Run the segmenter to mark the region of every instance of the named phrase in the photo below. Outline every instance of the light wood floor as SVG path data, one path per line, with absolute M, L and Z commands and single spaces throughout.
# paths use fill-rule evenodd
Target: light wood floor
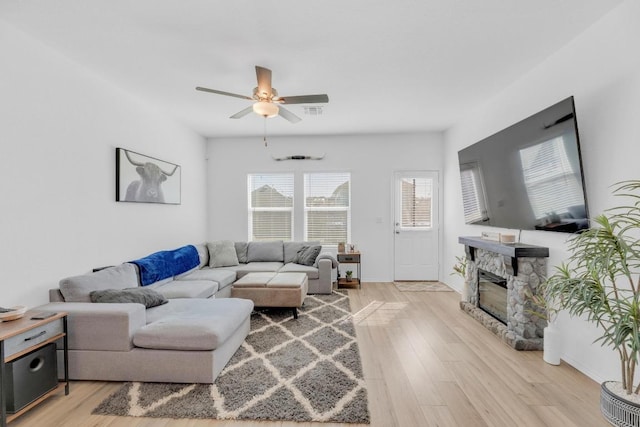
M 608 426 L 599 413 L 599 385 L 563 362 L 559 367 L 543 363 L 541 352 L 519 352 L 508 347 L 458 308 L 459 295 L 454 292 L 400 292 L 390 283 L 364 283 L 361 290 L 349 290 L 368 391 L 372 427 L 449 426 L 563 426 Z M 87 382 L 72 382 L 70 396 L 58 395 L 11 423 L 11 427 L 41 426 L 116 427 L 147 427 L 151 426 L 194 427 L 210 426 L 331 427 L 337 424 L 314 423 L 214 421 L 95 416 L 90 411 L 119 387 L 121 383 Z

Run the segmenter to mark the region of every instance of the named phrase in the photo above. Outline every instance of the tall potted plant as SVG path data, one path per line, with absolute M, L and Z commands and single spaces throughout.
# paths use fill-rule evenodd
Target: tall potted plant
M 573 235 L 569 240 L 569 250 L 571 254 L 568 260 L 557 268 L 556 273 L 547 280 L 546 289 L 548 296 L 558 302 L 560 308 L 567 310 L 570 315 L 582 316 L 599 327 L 602 335 L 595 341 L 613 349 L 619 356 L 621 377 L 619 382 L 611 381 L 602 384 L 601 407 L 603 415 L 614 425 L 640 425 L 640 405 L 632 403 L 639 398 L 640 385 L 633 384 L 640 347 L 640 180 L 619 182 L 614 189 L 615 195 L 627 201 L 621 205 L 610 209 L 594 219 L 596 226 L 580 234 Z M 619 420 L 627 416 L 626 422 Z

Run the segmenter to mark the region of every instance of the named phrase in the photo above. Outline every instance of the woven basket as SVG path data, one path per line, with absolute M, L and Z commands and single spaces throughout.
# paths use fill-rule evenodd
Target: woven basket
M 611 392 L 607 387 L 608 381 L 601 384 L 601 397 L 600 401 L 601 405 L 601 411 L 605 419 L 614 426 L 627 427 L 636 427 L 640 426 L 640 405 L 625 399 Z

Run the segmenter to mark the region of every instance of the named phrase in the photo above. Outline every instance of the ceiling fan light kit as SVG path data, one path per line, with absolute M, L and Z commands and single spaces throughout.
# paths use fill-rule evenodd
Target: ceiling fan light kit
M 265 101 L 260 101 L 253 104 L 253 111 L 259 115 L 268 118 L 276 117 L 279 113 L 279 107 L 275 104 L 271 102 Z
M 328 95 L 324 94 L 312 95 L 288 96 L 279 96 L 277 90 L 271 86 L 271 78 L 272 74 L 271 70 L 260 66 L 255 66 L 258 86 L 253 89 L 253 97 L 202 87 L 196 87 L 196 90 L 206 92 L 248 100 L 255 101 L 252 107 L 247 108 L 229 117 L 236 119 L 243 117 L 252 111 L 261 116 L 267 118 L 271 118 L 279 115 L 280 116 L 292 123 L 296 123 L 302 119 L 278 104 L 292 104 L 329 103 Z

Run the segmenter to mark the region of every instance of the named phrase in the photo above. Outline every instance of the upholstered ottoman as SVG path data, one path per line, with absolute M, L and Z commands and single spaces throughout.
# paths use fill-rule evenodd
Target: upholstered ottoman
M 256 307 L 279 307 L 292 308 L 294 319 L 298 318 L 297 308 L 301 307 L 308 292 L 308 279 L 306 273 L 260 273 L 256 272 L 247 274 L 232 284 L 231 296 L 235 298 L 245 298 L 253 301 Z

